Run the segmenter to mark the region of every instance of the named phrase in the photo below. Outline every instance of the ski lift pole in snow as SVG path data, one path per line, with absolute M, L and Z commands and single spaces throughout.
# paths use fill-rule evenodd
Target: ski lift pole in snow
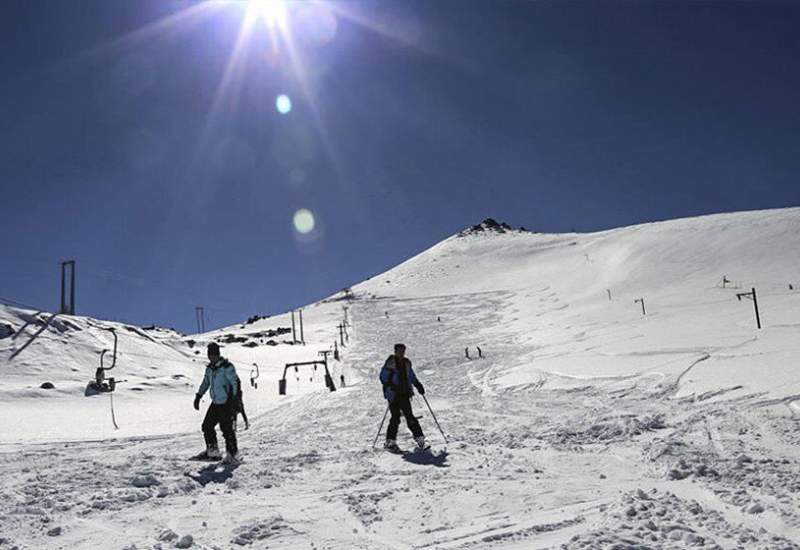
M 61 262 L 61 301 L 59 313 L 69 315 L 75 315 L 75 260 L 71 260 Z M 67 271 L 69 272 L 70 285 L 69 300 L 67 303 L 66 287 L 65 282 Z
M 644 298 L 634 299 L 634 303 L 641 303 L 642 310 L 642 314 L 645 315 L 646 315 L 645 304 Z
M 340 360 L 340 356 L 338 347 L 338 343 L 335 339 L 334 342 L 334 352 L 333 350 L 334 358 L 337 362 L 338 361 Z
M 255 389 L 257 389 L 257 379 L 260 375 L 259 367 L 258 367 L 257 363 L 252 363 L 255 368 L 255 374 L 254 376 L 253 371 L 251 368 L 250 376 L 250 380 L 251 386 Z
M 197 325 L 198 333 L 205 333 L 206 329 L 205 320 L 205 315 L 204 306 L 196 306 L 195 311 L 196 309 L 196 321 Z
M 12 335 L 11 339 L 14 340 L 23 333 L 28 326 L 38 320 L 38 316 L 44 312 L 40 309 L 32 316 L 30 316 L 23 326 L 19 329 L 18 329 L 16 333 Z M 791 290 L 791 284 L 790 287 Z
M 58 314 L 59 313 L 53 313 L 37 332 L 36 332 L 30 337 L 28 341 L 10 355 L 9 361 L 13 359 L 29 346 L 29 345 L 39 337 L 39 335 L 47 329 Z M 23 329 L 29 324 L 27 323 L 23 327 Z M 17 333 L 17 334 L 21 333 L 22 329 Z
M 325 377 L 326 385 L 331 392 L 336 391 L 336 388 L 332 377 L 328 369 L 327 360 L 327 356 L 322 364 L 323 364 L 325 371 Z
M 299 320 L 300 336 L 300 340 L 303 345 L 305 345 L 304 334 L 303 315 L 303 311 L 301 308 L 299 311 Z
M 740 302 L 743 297 L 751 299 L 753 301 L 756 320 L 758 329 L 762 329 L 761 325 L 759 312 L 756 291 L 757 290 L 753 287 L 750 292 L 742 293 L 737 293 L 737 298 Z
M 295 312 L 293 311 L 291 312 L 292 328 L 292 343 L 295 344 L 297 343 L 296 334 L 295 316 Z
M 327 367 L 328 355 L 333 352 L 330 350 L 323 350 L 318 352 L 318 355 L 321 355 L 323 358 L 326 373 L 325 378 L 326 376 L 326 386 L 331 387 L 328 383 L 328 379 L 330 376 L 330 384 L 333 385 L 333 380 L 328 371 Z M 314 368 L 316 369 L 316 365 Z

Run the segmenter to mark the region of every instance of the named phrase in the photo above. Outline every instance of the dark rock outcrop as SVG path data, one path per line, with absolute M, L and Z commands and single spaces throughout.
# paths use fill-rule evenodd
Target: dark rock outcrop
M 515 232 L 528 232 L 524 228 L 516 229 L 504 222 L 498 222 L 492 218 L 487 218 L 481 223 L 468 228 L 462 231 L 458 235 L 462 237 L 469 235 L 492 233 L 501 234 Z

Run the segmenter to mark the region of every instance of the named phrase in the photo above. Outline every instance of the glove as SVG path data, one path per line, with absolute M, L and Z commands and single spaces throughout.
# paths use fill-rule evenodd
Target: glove
M 193 405 L 195 410 L 199 410 L 199 406 L 201 397 L 200 395 L 196 395 L 194 401 Z
M 422 384 L 420 383 L 419 382 L 416 386 L 416 388 L 418 391 L 420 395 L 425 395 L 425 390 Z

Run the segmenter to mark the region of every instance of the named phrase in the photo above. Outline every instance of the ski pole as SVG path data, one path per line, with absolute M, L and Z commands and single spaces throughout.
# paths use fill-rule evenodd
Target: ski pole
M 440 425 L 432 409 L 429 404 L 427 399 L 423 393 L 422 396 L 440 432 L 443 436 L 445 440 L 446 443 L 450 443 L 449 442 Z
M 374 449 L 379 437 L 382 430 L 382 427 L 385 421 L 387 415 L 389 411 L 389 407 L 387 404 L 387 408 L 386 411 L 382 420 L 378 431 L 375 437 L 372 447 Z

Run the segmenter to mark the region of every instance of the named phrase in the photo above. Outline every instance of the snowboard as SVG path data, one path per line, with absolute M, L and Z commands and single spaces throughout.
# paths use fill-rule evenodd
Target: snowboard
M 190 457 L 187 459 L 191 461 L 210 462 L 220 462 L 222 459 L 222 457 L 218 458 L 213 458 L 208 456 L 205 451 L 198 454 Z

